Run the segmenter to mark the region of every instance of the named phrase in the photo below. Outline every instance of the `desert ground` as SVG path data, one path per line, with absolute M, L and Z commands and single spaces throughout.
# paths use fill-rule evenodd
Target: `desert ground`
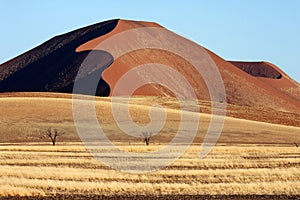
M 72 108 L 72 96 L 67 94 L 42 93 L 1 93 L 0 98 L 0 175 L 0 194 L 2 198 L 13 197 L 21 199 L 54 198 L 66 199 L 70 198 L 81 199 L 85 198 L 120 199 L 130 198 L 135 199 L 155 198 L 166 199 L 266 199 L 299 199 L 300 191 L 300 131 L 299 114 L 280 111 L 264 108 L 252 108 L 244 106 L 227 105 L 227 115 L 222 133 L 217 144 L 208 156 L 203 159 L 199 159 L 200 148 L 211 118 L 210 113 L 211 107 L 209 102 L 198 102 L 200 117 L 198 132 L 192 144 L 178 160 L 161 170 L 145 173 L 128 173 L 114 170 L 95 159 L 88 151 L 78 137 L 73 121 Z M 140 125 L 146 125 L 150 120 L 148 113 L 151 105 L 160 104 L 164 107 L 167 115 L 166 122 L 161 132 L 151 138 L 150 145 L 146 146 L 141 138 L 134 138 L 123 133 L 115 122 L 111 112 L 111 97 L 105 98 L 96 98 L 95 106 L 99 123 L 109 139 L 123 151 L 139 153 L 144 152 L 156 152 L 171 140 L 179 126 L 181 113 L 178 103 L 175 99 L 164 97 L 133 97 L 130 101 L 130 113 L 133 121 Z M 45 133 L 48 128 L 55 128 L 64 134 L 58 137 L 56 145 L 52 146 L 51 142 Z M 127 106 L 121 102 L 118 106 Z

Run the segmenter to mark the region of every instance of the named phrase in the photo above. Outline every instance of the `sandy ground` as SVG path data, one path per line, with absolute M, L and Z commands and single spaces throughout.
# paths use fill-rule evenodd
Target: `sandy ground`
M 37 199 L 37 200 L 41 199 L 50 200 L 58 199 L 62 200 L 69 199 L 81 199 L 88 199 L 111 200 L 126 200 L 124 199 L 140 200 L 193 200 L 244 200 L 242 199 L 249 200 L 296 200 L 300 199 L 300 195 L 289 195 L 291 196 L 283 195 L 215 195 L 217 196 L 209 195 L 198 196 L 180 195 L 176 195 L 154 196 L 142 196 L 144 195 L 138 196 L 117 196 L 119 195 L 113 196 L 91 195 L 86 196 L 84 195 L 55 195 L 53 196 L 45 196 L 41 197 L 37 196 L 31 197 L 0 197 L 0 199 L 5 199 L 28 200 L 33 200 Z

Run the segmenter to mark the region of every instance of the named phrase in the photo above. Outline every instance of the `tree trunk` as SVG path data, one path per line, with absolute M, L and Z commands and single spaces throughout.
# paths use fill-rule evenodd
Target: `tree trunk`
M 145 138 L 145 142 L 148 147 L 150 139 L 150 138 Z

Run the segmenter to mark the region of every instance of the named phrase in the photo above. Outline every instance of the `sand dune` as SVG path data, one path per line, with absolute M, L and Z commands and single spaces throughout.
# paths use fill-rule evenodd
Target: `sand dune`
M 36 48 L 0 65 L 0 92 L 57 92 L 72 93 L 74 82 L 81 63 L 92 50 L 94 55 L 90 67 L 80 73 L 78 81 L 86 82 L 88 86 L 94 80 L 101 79 L 97 86 L 96 95 L 101 96 L 112 95 L 116 84 L 124 74 L 142 65 L 150 63 L 157 63 L 170 67 L 168 71 L 162 71 L 160 67 L 146 73 L 140 73 L 137 79 L 144 80 L 151 76 L 164 77 L 164 81 L 174 85 L 179 92 L 187 90 L 184 84 L 170 74 L 170 69 L 174 69 L 186 79 L 193 89 L 198 99 L 210 101 L 210 97 L 205 80 L 208 77 L 202 77 L 188 61 L 172 52 L 156 49 L 142 49 L 131 52 L 118 58 L 114 58 L 111 53 L 100 48 L 96 50 L 98 44 L 120 33 L 130 30 L 138 30 L 138 28 L 160 28 L 179 41 L 188 41 L 155 23 L 124 20 L 111 20 L 79 29 L 54 38 L 37 47 Z M 239 62 L 227 61 L 207 49 L 207 53 L 215 63 L 224 83 L 226 94 L 226 100 L 229 104 L 253 107 L 266 107 L 280 111 L 286 112 L 299 113 L 300 101 L 300 85 L 276 66 L 267 62 Z M 147 84 L 137 89 L 133 94 L 145 96 L 175 96 L 174 92 L 163 86 L 156 84 Z M 130 95 L 127 89 L 136 83 L 130 80 L 123 86 L 122 95 Z M 123 45 L 130 45 L 135 38 L 126 38 Z M 90 86 L 76 92 L 83 94 Z M 219 80 L 209 78 L 210 84 Z M 192 44 L 190 52 L 196 51 Z M 222 94 L 219 101 L 225 101 Z M 175 41 L 174 45 L 180 47 Z

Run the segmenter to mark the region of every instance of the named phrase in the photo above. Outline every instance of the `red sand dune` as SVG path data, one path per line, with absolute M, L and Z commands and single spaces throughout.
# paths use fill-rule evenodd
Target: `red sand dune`
M 56 37 L 48 41 L 34 49 L 0 65 L 0 92 L 22 92 L 33 91 L 37 92 L 44 91 L 62 92 L 71 93 L 78 70 L 81 64 L 89 53 L 96 48 L 98 44 L 119 33 L 129 30 L 146 27 L 153 27 L 164 28 L 155 23 L 124 20 L 111 20 L 79 29 Z M 286 74 L 276 66 L 267 62 L 241 62 L 227 61 L 206 49 L 219 70 L 225 86 L 227 102 L 233 104 L 252 106 L 270 107 L 282 111 L 300 113 L 300 84 L 293 80 Z M 209 100 L 210 98 L 204 79 L 208 77 L 202 77 L 191 64 L 176 54 L 166 51 L 155 49 L 142 49 L 131 52 L 116 59 L 109 53 L 100 48 L 95 54 L 100 58 L 98 65 L 82 73 L 82 80 L 86 79 L 98 77 L 102 76 L 96 94 L 101 96 L 112 95 L 117 82 L 123 74 L 143 64 L 152 63 L 158 63 L 168 66 L 177 71 L 185 78 L 194 89 L 196 96 L 200 99 Z M 145 95 L 174 96 L 173 92 L 162 86 L 155 84 L 148 84 L 136 90 L 134 94 L 139 95 Z M 185 87 L 181 83 L 173 79 L 167 72 L 163 72 L 158 69 L 151 70 L 152 75 L 159 75 L 176 86 L 180 90 L 184 91 Z M 133 38 L 126 38 L 125 43 L 130 44 Z M 143 74 L 140 78 L 143 78 L 148 75 Z M 125 88 L 122 94 L 126 95 L 126 90 Z M 194 50 L 191 46 L 190 53 Z M 179 35 L 174 37 L 182 38 Z M 133 83 L 128 81 L 128 85 Z
M 299 112 L 300 102 L 300 89 L 299 84 L 294 81 L 278 68 L 272 64 L 265 62 L 252 63 L 250 62 L 237 62 L 227 61 L 207 50 L 219 69 L 225 85 L 226 93 L 228 102 L 234 104 L 254 106 L 267 106 L 284 111 Z M 103 72 L 103 79 L 110 85 L 111 89 L 110 96 L 118 79 L 129 70 L 137 66 L 151 62 L 158 62 L 172 67 L 177 70 L 185 76 L 196 91 L 197 97 L 201 99 L 209 99 L 208 91 L 202 78 L 189 63 L 184 63 L 185 61 L 168 52 L 164 52 L 157 50 L 138 51 L 127 54 L 114 61 L 112 65 Z M 94 39 L 78 47 L 75 51 L 92 50 L 100 43 L 112 35 L 129 29 L 148 26 L 160 27 L 157 24 L 145 22 L 139 22 L 120 20 L 114 30 L 106 35 Z M 142 87 L 134 93 L 141 95 L 173 95 L 171 92 L 156 85 Z M 238 66 L 242 64 L 259 69 L 264 72 L 265 77 L 257 76 L 251 75 L 247 70 L 243 70 Z M 153 73 L 160 73 L 159 70 Z M 184 69 L 180 66 L 185 65 Z M 148 56 L 150 53 L 152 57 Z

